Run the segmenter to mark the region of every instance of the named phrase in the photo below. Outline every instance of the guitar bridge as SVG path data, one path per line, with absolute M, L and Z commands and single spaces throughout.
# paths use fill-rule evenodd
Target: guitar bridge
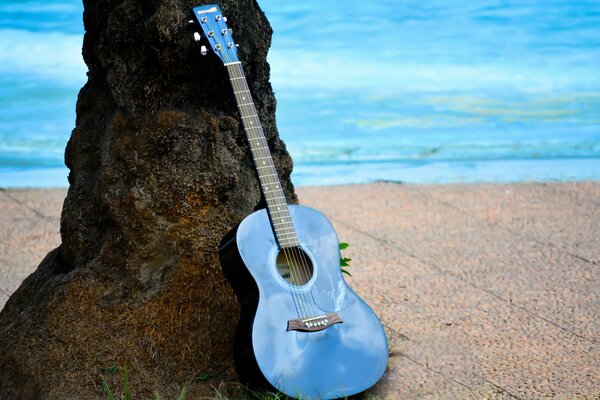
M 315 317 L 297 319 L 289 320 L 288 322 L 287 331 L 291 331 L 293 330 L 303 332 L 315 332 L 323 330 L 335 324 L 343 323 L 342 319 L 335 313 L 328 314 Z

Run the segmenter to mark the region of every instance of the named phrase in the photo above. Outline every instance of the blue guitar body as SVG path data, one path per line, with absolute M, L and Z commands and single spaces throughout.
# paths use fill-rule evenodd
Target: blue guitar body
M 310 259 L 312 266 L 312 275 L 309 281 L 301 287 L 289 285 L 282 277 L 275 262 L 280 251 L 266 210 L 257 211 L 248 216 L 224 239 L 220 248 L 221 264 L 243 307 L 235 345 L 236 367 L 243 381 L 271 386 L 290 396 L 303 399 L 329 399 L 343 397 L 361 392 L 372 386 L 384 373 L 388 360 L 388 348 L 386 336 L 380 322 L 369 306 L 347 285 L 340 272 L 340 253 L 337 235 L 328 219 L 317 211 L 308 207 L 289 205 L 289 209 L 302 249 Z M 342 321 L 315 332 L 288 330 L 288 321 L 297 318 L 297 309 L 292 292 L 301 293 L 300 298 L 310 302 L 313 313 L 324 315 L 335 312 Z
M 272 159 L 250 88 L 237 55 L 237 48 L 219 6 L 215 4 L 205 4 L 192 9 L 195 20 L 189 21 L 205 33 L 194 32 L 194 40 L 205 43 L 201 48 L 201 54 L 208 54 L 207 45 L 226 67 L 256 169 L 260 186 L 267 208 L 251 214 L 224 238 L 219 249 L 220 262 L 239 299 L 242 309 L 235 344 L 236 367 L 241 379 L 252 384 L 273 387 L 287 395 L 305 400 L 339 398 L 362 392 L 375 384 L 385 371 L 388 359 L 387 339 L 380 322 L 368 305 L 346 284 L 341 274 L 339 243 L 332 225 L 321 213 L 308 207 L 288 205 Z

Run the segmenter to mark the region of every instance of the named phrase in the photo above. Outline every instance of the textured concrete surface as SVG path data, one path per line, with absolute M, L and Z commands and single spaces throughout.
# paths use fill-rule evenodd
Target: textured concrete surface
M 352 258 L 350 284 L 377 312 L 387 329 L 391 345 L 390 370 L 373 392 L 385 399 L 531 399 L 548 398 L 571 399 L 600 399 L 600 183 L 574 183 L 485 185 L 404 185 L 385 183 L 331 187 L 300 187 L 297 191 L 302 203 L 319 209 L 332 220 L 342 241 L 351 243 L 344 256 Z M 59 217 L 66 190 L 0 190 L 0 307 L 26 276 L 33 271 L 46 253 L 59 244 Z

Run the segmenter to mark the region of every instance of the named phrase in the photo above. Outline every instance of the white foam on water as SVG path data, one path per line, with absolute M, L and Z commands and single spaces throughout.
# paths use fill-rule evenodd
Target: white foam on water
M 0 73 L 28 75 L 33 80 L 51 80 L 61 84 L 81 86 L 87 79 L 86 75 L 87 67 L 84 62 L 81 53 L 83 35 L 74 35 L 52 32 L 33 32 L 11 29 L 0 29 Z
M 577 64 L 568 60 L 558 63 L 546 65 L 531 62 L 519 64 L 518 62 L 502 63 L 485 63 L 475 64 L 468 61 L 462 64 L 458 62 L 427 62 L 379 59 L 375 57 L 358 57 L 354 54 L 339 53 L 334 55 L 314 51 L 274 50 L 268 55 L 272 73 L 272 82 L 276 90 L 300 89 L 310 87 L 328 90 L 394 90 L 398 92 L 423 91 L 441 92 L 452 91 L 500 90 L 502 92 L 546 93 L 566 90 L 592 88 L 600 86 L 600 78 L 594 67 L 585 63 Z M 566 67 L 570 73 L 563 73 Z

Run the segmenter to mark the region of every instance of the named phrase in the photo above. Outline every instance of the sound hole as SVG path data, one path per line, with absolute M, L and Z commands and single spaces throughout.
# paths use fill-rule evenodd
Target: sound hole
M 276 259 L 277 269 L 279 274 L 285 281 L 291 284 L 300 286 L 305 284 L 311 279 L 313 272 L 313 266 L 311 261 L 307 254 L 299 247 L 281 249 Z

